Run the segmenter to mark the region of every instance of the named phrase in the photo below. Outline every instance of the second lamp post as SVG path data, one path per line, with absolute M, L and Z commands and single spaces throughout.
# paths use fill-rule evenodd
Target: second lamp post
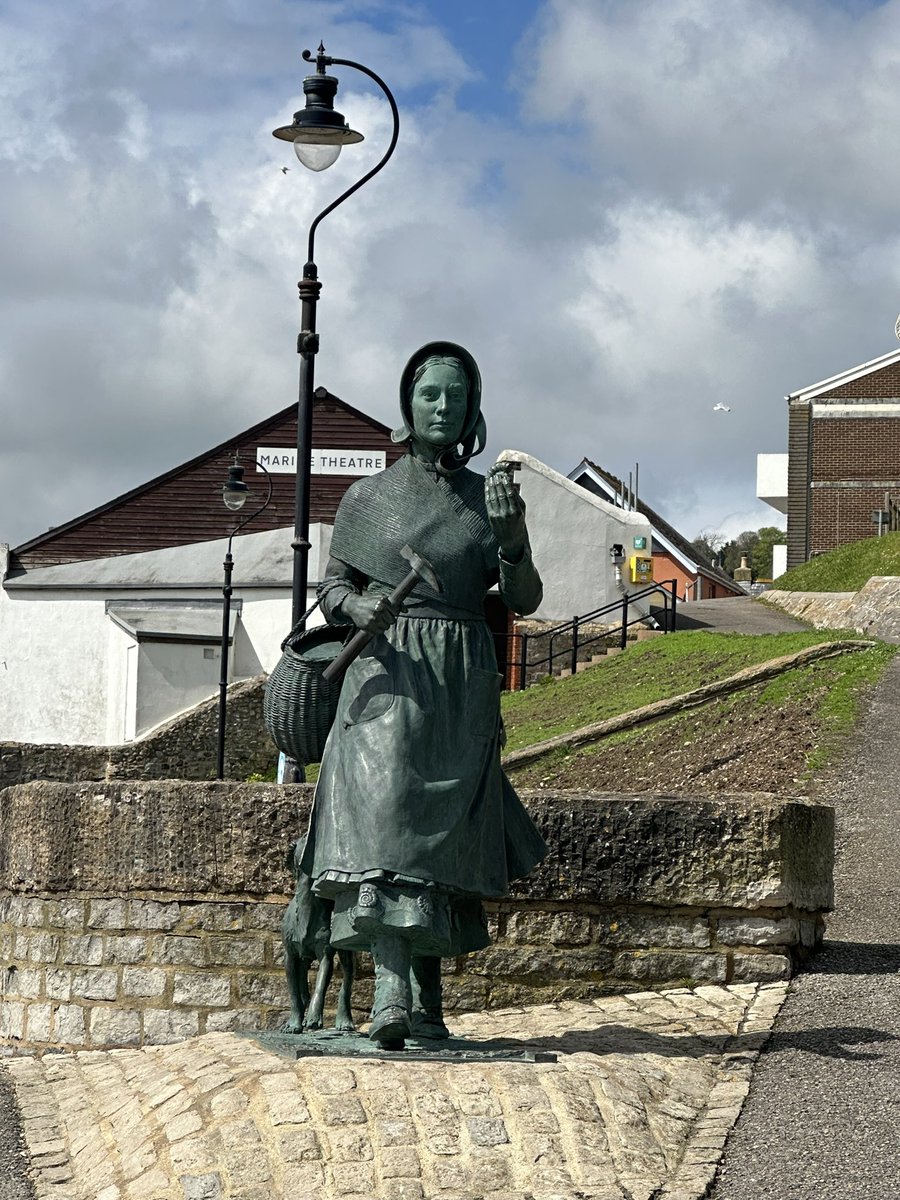
M 228 678 L 233 561 L 232 552 L 233 538 L 268 507 L 272 496 L 272 482 L 268 470 L 258 461 L 256 466 L 265 472 L 268 488 L 266 499 L 262 505 L 235 525 L 228 538 L 226 554 L 224 559 L 223 604 L 223 617 L 220 650 L 220 668 L 216 760 L 216 779 L 224 779 L 225 751 L 225 736 Z M 243 480 L 243 469 L 236 452 L 234 462 L 229 468 L 228 479 L 222 489 L 223 502 L 230 511 L 236 512 L 242 509 L 250 493 L 249 487 Z

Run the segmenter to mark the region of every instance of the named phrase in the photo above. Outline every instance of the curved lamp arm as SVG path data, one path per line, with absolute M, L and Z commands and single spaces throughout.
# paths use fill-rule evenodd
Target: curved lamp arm
M 228 543 L 228 553 L 231 553 L 232 540 L 240 531 L 245 526 L 251 522 L 267 508 L 272 498 L 273 487 L 271 475 L 263 463 L 257 461 L 255 465 L 265 473 L 268 487 L 266 499 L 261 506 L 240 521 L 234 528 L 229 536 Z
M 325 217 L 381 170 L 393 154 L 399 136 L 399 111 L 393 95 L 385 82 L 374 72 L 360 63 L 320 54 L 315 60 L 323 66 L 347 66 L 358 70 L 373 80 L 382 90 L 390 105 L 393 121 L 392 135 L 388 148 L 378 163 L 316 216 L 311 225 L 309 232 L 307 263 L 311 265 L 314 261 L 314 243 L 317 226 Z M 312 51 L 304 50 L 301 55 L 305 61 L 313 61 Z

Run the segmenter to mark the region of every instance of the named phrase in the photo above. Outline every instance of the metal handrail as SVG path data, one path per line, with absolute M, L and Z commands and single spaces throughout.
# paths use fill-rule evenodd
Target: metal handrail
M 621 649 L 625 649 L 628 627 L 645 619 L 646 614 L 641 614 L 629 619 L 629 609 L 635 602 L 655 594 L 662 596 L 664 612 L 663 633 L 674 632 L 676 623 L 677 579 L 653 583 L 637 592 L 624 592 L 622 597 L 583 615 L 576 615 L 570 620 L 532 634 L 522 630 L 512 636 L 518 640 L 518 655 L 513 659 L 508 658 L 505 664 L 507 671 L 518 669 L 518 690 L 526 690 L 528 672 L 546 666 L 546 675 L 552 675 L 554 660 L 565 654 L 570 655 L 572 675 L 577 671 L 578 651 L 593 643 L 608 638 L 618 632 L 615 625 L 603 632 L 593 634 L 587 638 L 579 637 L 580 628 L 602 616 L 617 610 L 622 613 L 618 628 Z M 548 638 L 548 656 L 535 662 L 528 662 L 528 644 L 537 638 Z M 557 637 L 572 632 L 572 644 L 556 652 L 552 646 Z

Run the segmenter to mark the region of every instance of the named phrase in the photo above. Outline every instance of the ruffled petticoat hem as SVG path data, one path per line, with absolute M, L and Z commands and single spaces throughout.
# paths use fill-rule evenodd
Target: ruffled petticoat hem
M 330 942 L 337 949 L 368 950 L 375 938 L 384 935 L 399 936 L 410 942 L 413 955 L 452 957 L 482 949 L 491 944 L 481 898 L 455 893 L 431 881 L 416 880 L 383 870 L 374 870 L 356 875 L 331 871 L 316 879 L 312 890 L 334 901 Z

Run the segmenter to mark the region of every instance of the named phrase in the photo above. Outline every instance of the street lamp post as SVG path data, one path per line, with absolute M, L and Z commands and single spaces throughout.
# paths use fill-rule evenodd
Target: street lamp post
M 267 495 L 263 504 L 248 516 L 237 523 L 229 535 L 224 563 L 223 602 L 223 616 L 221 640 L 216 762 L 216 777 L 220 780 L 224 778 L 225 741 L 229 651 L 229 634 L 233 568 L 232 543 L 234 536 L 267 508 L 272 496 L 272 483 L 270 474 L 262 463 L 257 462 L 256 466 L 266 473 L 268 488 Z M 249 487 L 243 480 L 243 469 L 236 451 L 234 463 L 229 467 L 228 479 L 222 488 L 223 502 L 230 511 L 236 512 L 242 509 L 250 493 Z
M 321 42 L 315 57 L 316 72 L 304 79 L 305 108 L 295 113 L 293 124 L 272 131 L 276 138 L 292 142 L 299 161 L 313 171 L 320 171 L 335 163 L 343 146 L 363 141 L 363 135 L 351 129 L 332 105 L 339 81 L 325 72 L 328 66 L 345 66 L 360 71 L 378 84 L 389 102 L 393 119 L 393 131 L 388 148 L 378 163 L 316 216 L 309 229 L 307 258 L 299 286 L 301 305 L 301 327 L 297 347 L 301 359 L 298 400 L 295 517 L 293 547 L 292 604 L 292 628 L 298 625 L 307 606 L 311 456 L 312 448 L 312 411 L 315 357 L 319 344 L 316 328 L 316 309 L 321 288 L 314 256 L 315 235 L 319 222 L 381 170 L 394 152 L 399 132 L 399 113 L 392 93 L 380 77 L 361 63 L 327 56 Z M 302 56 L 305 62 L 314 61 L 311 51 L 304 50 Z

